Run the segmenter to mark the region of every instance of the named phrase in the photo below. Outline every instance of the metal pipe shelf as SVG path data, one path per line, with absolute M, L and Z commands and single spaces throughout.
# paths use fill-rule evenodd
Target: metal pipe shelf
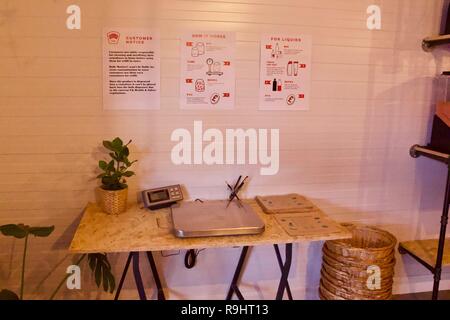
M 450 35 L 441 35 L 437 36 L 433 36 L 425 38 L 422 42 L 422 46 L 423 50 L 428 51 L 430 51 L 433 47 L 446 44 L 450 44 Z
M 448 164 L 450 163 L 450 154 L 443 153 L 433 149 L 432 148 L 418 145 L 415 145 L 411 147 L 410 152 L 411 157 L 416 158 L 423 156 Z
M 446 238 L 446 230 L 448 222 L 448 216 L 450 201 L 450 155 L 445 153 L 440 152 L 429 147 L 424 147 L 417 145 L 413 145 L 410 150 L 410 154 L 414 159 L 422 156 L 439 161 L 447 165 L 448 170 L 446 188 L 443 207 L 440 224 L 440 234 L 438 240 L 424 240 L 405 242 L 400 243 L 398 249 L 400 254 L 408 254 L 434 274 L 434 281 L 432 299 L 437 300 L 438 298 L 440 281 L 441 279 L 442 267 L 450 265 L 450 240 Z

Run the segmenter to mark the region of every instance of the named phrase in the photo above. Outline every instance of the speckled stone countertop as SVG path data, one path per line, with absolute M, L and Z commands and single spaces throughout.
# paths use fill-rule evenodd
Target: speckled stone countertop
M 290 236 L 278 223 L 273 215 L 265 214 L 255 200 L 246 200 L 255 210 L 265 223 L 265 230 L 262 234 L 256 235 L 209 237 L 195 238 L 178 238 L 173 235 L 170 209 L 164 209 L 153 212 L 140 208 L 136 205 L 130 206 L 125 213 L 118 215 L 109 215 L 102 212 L 96 204 L 88 203 L 83 216 L 70 246 L 70 251 L 78 253 L 109 252 L 150 251 L 175 250 L 182 250 L 202 248 L 266 245 L 350 238 L 352 234 L 342 227 L 338 227 L 339 231 L 330 233 L 325 230 L 298 236 Z M 317 207 L 313 211 L 320 211 Z

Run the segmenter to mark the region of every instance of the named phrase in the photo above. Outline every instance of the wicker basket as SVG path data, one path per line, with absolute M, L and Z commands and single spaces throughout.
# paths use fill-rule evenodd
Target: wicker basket
M 392 294 L 393 279 L 395 263 L 395 252 L 396 238 L 391 234 L 383 230 L 369 226 L 359 226 L 347 224 L 345 225 L 352 233 L 352 239 L 340 240 L 326 241 L 323 247 L 323 260 L 321 274 L 321 279 L 319 293 L 320 298 L 324 300 L 386 300 L 391 298 Z M 368 271 L 369 266 L 376 266 L 380 268 L 381 276 L 379 288 L 369 288 L 367 284 L 370 274 Z
M 97 197 L 100 208 L 106 213 L 116 215 L 122 213 L 126 211 L 127 207 L 128 188 L 113 191 L 109 190 L 105 190 L 100 187 L 96 189 L 98 195 Z
M 329 250 L 340 256 L 352 258 L 356 258 L 358 260 L 367 260 L 378 261 L 381 259 L 392 256 L 392 251 L 394 251 L 397 240 L 392 234 L 378 228 L 370 226 L 358 226 L 351 224 L 342 224 L 352 232 L 352 239 L 329 241 L 326 243 Z
M 341 286 L 345 285 L 354 288 L 367 289 L 366 283 L 361 281 L 360 279 L 367 278 L 367 270 L 363 274 L 362 272 L 357 276 L 343 272 L 341 272 L 333 268 L 328 266 L 324 263 L 322 269 L 321 274 L 330 281 L 332 281 L 336 284 Z M 387 270 L 383 271 L 384 277 L 382 276 L 380 283 L 381 283 L 381 289 L 385 288 L 389 289 L 393 283 L 393 270 Z

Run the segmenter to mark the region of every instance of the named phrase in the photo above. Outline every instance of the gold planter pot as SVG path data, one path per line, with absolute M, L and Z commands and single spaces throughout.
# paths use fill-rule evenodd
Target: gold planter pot
M 105 213 L 117 215 L 126 211 L 127 207 L 128 188 L 120 190 L 113 190 L 115 191 L 105 190 L 99 186 L 97 189 L 98 198 L 97 196 L 99 206 Z

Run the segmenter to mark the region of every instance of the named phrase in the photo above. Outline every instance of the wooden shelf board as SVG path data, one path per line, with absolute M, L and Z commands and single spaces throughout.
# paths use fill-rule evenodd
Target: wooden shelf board
M 434 267 L 436 263 L 438 240 L 434 239 L 427 240 L 422 240 L 403 242 L 400 243 L 400 247 L 404 249 L 422 260 L 431 266 Z M 445 242 L 444 249 L 444 253 L 443 257 L 442 266 L 450 266 L 450 237 Z

